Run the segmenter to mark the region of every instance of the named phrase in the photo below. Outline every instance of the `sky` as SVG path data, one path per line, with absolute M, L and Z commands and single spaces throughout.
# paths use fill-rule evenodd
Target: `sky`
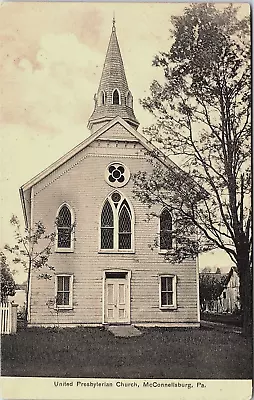
M 157 52 L 169 49 L 171 42 L 169 30 L 171 26 L 171 15 L 181 15 L 186 4 L 182 3 L 57 3 L 6 2 L 0 4 L 0 142 L 0 174 L 1 190 L 0 194 L 1 216 L 0 249 L 7 243 L 14 244 L 13 233 L 9 221 L 12 214 L 17 215 L 21 222 L 23 218 L 19 196 L 19 187 L 86 138 L 89 134 L 87 123 L 94 106 L 93 97 L 97 90 L 111 31 L 113 14 L 116 19 L 116 28 L 129 86 L 134 98 L 134 108 L 136 116 L 142 127 L 149 126 L 151 118 L 148 112 L 142 109 L 139 100 L 147 96 L 151 82 L 162 77 L 161 71 L 152 66 L 152 61 Z M 200 257 L 200 267 L 224 267 L 228 271 L 232 263 L 222 251 Z M 22 282 L 26 276 L 21 271 L 15 275 L 16 282 Z

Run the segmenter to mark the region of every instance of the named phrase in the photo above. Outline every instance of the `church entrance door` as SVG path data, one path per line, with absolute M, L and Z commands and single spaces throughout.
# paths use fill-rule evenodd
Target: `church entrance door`
M 106 272 L 105 277 L 104 303 L 104 322 L 112 324 L 123 324 L 130 323 L 130 282 L 129 277 L 127 272 Z

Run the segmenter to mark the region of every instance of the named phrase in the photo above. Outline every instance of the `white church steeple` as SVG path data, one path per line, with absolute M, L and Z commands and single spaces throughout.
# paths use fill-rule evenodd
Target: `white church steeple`
M 93 133 L 100 127 L 117 116 L 120 116 L 134 128 L 138 129 L 139 123 L 136 118 L 133 109 L 133 100 L 132 95 L 129 89 L 126 77 L 122 58 L 117 38 L 115 24 L 115 18 L 113 18 L 112 31 L 107 51 L 106 56 L 97 94 L 95 96 L 95 108 L 88 122 L 88 127 Z

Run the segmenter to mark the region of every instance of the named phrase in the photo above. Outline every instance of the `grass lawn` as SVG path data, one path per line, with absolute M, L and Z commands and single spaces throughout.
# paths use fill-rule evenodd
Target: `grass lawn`
M 208 313 L 201 313 L 201 319 L 207 321 L 218 322 L 223 323 L 229 325 L 241 327 L 242 325 L 242 320 L 240 315 L 230 314 L 222 314 L 210 313 L 206 312 Z
M 42 328 L 31 328 L 27 331 L 21 330 L 15 336 L 7 335 L 2 338 L 2 375 L 9 376 L 68 377 L 127 378 L 204 379 L 252 379 L 252 341 L 235 333 L 217 331 L 209 328 L 195 329 L 180 329 L 158 328 L 143 329 L 143 335 L 137 337 L 123 338 L 116 338 L 110 332 L 96 328 L 89 328 L 80 327 L 56 329 Z

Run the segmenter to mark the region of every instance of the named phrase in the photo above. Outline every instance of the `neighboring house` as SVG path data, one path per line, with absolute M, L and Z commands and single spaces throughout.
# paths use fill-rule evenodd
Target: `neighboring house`
M 49 263 L 55 267 L 53 279 L 49 280 L 37 279 L 37 274 L 32 272 L 29 299 L 29 325 L 53 325 L 57 322 L 60 326 L 73 326 L 77 325 L 98 326 L 102 324 L 134 324 L 140 326 L 199 326 L 198 270 L 196 260 L 190 259 L 175 264 L 165 261 L 164 254 L 174 246 L 172 239 L 172 215 L 170 209 L 158 207 L 154 209 L 160 213 L 160 218 L 147 219 L 148 207 L 133 197 L 133 184 L 132 175 L 140 170 L 149 171 L 153 168 L 147 161 L 147 150 L 155 149 L 137 129 L 139 125 L 133 110 L 133 99 L 126 78 L 115 29 L 114 22 L 101 78 L 95 100 L 95 108 L 88 122 L 91 136 L 20 188 L 20 192 L 26 224 L 30 226 L 37 221 L 42 221 L 49 231 L 54 230 L 56 217 L 58 222 L 56 245 Z M 162 162 L 174 173 L 182 172 L 174 163 L 164 157 Z M 148 245 L 152 243 L 157 234 L 160 240 L 160 247 L 152 252 Z
M 221 282 L 221 287 L 218 291 L 216 299 L 210 301 L 206 301 L 202 306 L 202 310 L 206 312 L 225 313 L 231 313 L 240 309 L 240 304 L 239 281 L 239 277 L 236 271 L 236 267 L 231 267 L 228 273 L 201 272 L 199 276 L 208 276 L 212 282 Z
M 239 286 L 240 282 L 239 281 L 239 277 L 236 271 L 235 267 L 231 267 L 231 268 L 225 279 L 223 292 L 221 294 L 219 301 L 221 305 L 221 311 L 223 312 L 227 312 L 231 313 L 240 309 L 240 297 Z

